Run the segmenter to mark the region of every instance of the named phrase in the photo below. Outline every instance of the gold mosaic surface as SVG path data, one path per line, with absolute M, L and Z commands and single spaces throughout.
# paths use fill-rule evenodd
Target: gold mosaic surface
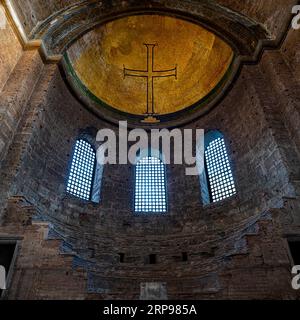
M 233 52 L 230 46 L 210 32 L 195 24 L 176 18 L 158 15 L 141 15 L 118 19 L 92 30 L 70 47 L 68 55 L 72 65 L 79 79 L 95 96 L 114 108 L 129 113 L 141 115 L 145 113 L 152 103 L 151 96 L 153 92 L 153 102 L 154 112 L 158 114 L 167 114 L 181 110 L 203 99 L 220 81 L 230 66 L 233 56 Z M 151 44 L 155 46 L 148 46 L 148 57 L 146 44 Z M 153 60 L 151 58 L 151 47 L 153 48 Z M 129 71 L 125 69 L 132 69 L 140 72 Z M 151 66 L 153 62 L 153 69 L 149 70 Z M 167 71 L 162 73 L 156 71 Z

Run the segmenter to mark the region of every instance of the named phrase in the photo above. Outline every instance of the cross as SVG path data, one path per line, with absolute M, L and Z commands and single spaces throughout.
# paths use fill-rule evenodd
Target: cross
M 124 67 L 124 79 L 126 76 L 139 77 L 146 78 L 147 82 L 147 107 L 146 116 L 147 116 L 143 122 L 160 122 L 153 116 L 155 115 L 154 106 L 154 78 L 171 77 L 175 77 L 177 80 L 177 64 L 175 68 L 171 69 L 158 71 L 154 70 L 154 49 L 157 44 L 144 44 L 147 49 L 147 70 L 141 70 L 129 69 Z

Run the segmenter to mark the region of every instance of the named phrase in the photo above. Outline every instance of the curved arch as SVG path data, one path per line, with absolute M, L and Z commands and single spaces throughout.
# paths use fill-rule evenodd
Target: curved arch
M 52 56 L 56 57 L 61 54 L 76 40 L 95 27 L 113 20 L 123 17 L 148 13 L 168 15 L 184 19 L 199 24 L 220 37 L 228 43 L 234 48 L 237 54 L 247 60 L 252 60 L 256 54 L 257 47 L 261 46 L 260 41 L 268 40 L 269 38 L 266 30 L 259 24 L 247 17 L 215 3 L 204 2 L 190 2 L 188 8 L 180 2 L 171 2 L 166 5 L 160 1 L 156 3 L 145 1 L 123 1 L 123 6 L 112 6 L 107 4 L 99 5 L 99 1 L 84 1 L 52 15 L 46 19 L 33 30 L 30 40 L 36 40 L 40 39 L 43 43 L 44 50 L 48 59 Z M 239 36 L 243 33 L 243 39 Z
M 209 144 L 214 140 L 218 138 L 224 138 L 224 134 L 221 131 L 217 130 L 211 130 L 205 133 L 205 150 Z
M 208 1 L 165 1 L 161 0 L 151 1 L 141 0 L 137 1 L 133 0 L 116 1 L 112 3 L 108 0 L 90 0 L 82 1 L 66 6 L 37 24 L 30 32 L 22 32 L 22 25 L 13 9 L 14 0 L 5 0 L 6 7 L 26 47 L 39 47 L 42 54 L 47 61 L 57 62 L 62 61 L 64 72 L 77 98 L 98 116 L 114 123 L 120 120 L 130 119 L 129 127 L 167 127 L 180 126 L 193 120 L 209 112 L 226 94 L 235 78 L 242 62 L 253 62 L 257 61 L 264 47 L 278 46 L 285 33 L 281 31 L 276 38 L 262 24 L 255 21 L 254 17 L 250 18 L 244 14 L 233 10 L 216 2 Z M 233 48 L 235 56 L 231 69 L 215 92 L 202 102 L 200 101 L 183 112 L 178 112 L 161 117 L 161 124 L 141 124 L 141 119 L 115 112 L 102 103 L 99 109 L 99 103 L 86 96 L 82 90 L 78 88 L 78 84 L 67 69 L 63 55 L 70 45 L 89 31 L 97 26 L 122 17 L 143 14 L 157 14 L 173 16 L 182 19 L 201 25 L 221 38 Z
M 37 25 L 31 32 L 27 40 L 35 46 L 39 46 L 46 60 L 55 62 L 62 61 L 64 73 L 76 97 L 98 116 L 114 123 L 120 120 L 130 120 L 129 127 L 170 127 L 183 125 L 205 114 L 215 106 L 229 89 L 239 69 L 241 62 L 255 61 L 258 57 L 264 44 L 270 40 L 269 34 L 260 24 L 246 16 L 214 2 L 206 1 L 191 1 L 187 3 L 179 1 L 171 1 L 167 2 L 160 0 L 152 2 L 142 0 L 138 1 L 128 0 L 112 3 L 108 0 L 100 1 L 83 1 L 67 7 L 53 14 Z M 212 32 L 229 44 L 235 53 L 235 57 L 230 69 L 224 78 L 211 94 L 191 106 L 186 106 L 185 110 L 159 116 L 160 123 L 142 123 L 143 118 L 119 112 L 102 102 L 97 101 L 86 92 L 79 84 L 74 77 L 74 73 L 68 69 L 66 59 L 62 59 L 63 55 L 72 43 L 97 26 L 123 17 L 142 14 L 154 14 L 171 16 L 197 24 Z
M 163 164 L 164 162 L 165 164 L 165 157 L 162 151 L 151 147 L 148 148 L 139 150 L 139 152 L 136 158 L 136 162 L 135 163 L 137 164 L 139 160 L 143 159 L 141 158 L 149 157 L 149 156 L 157 158 L 161 160 Z

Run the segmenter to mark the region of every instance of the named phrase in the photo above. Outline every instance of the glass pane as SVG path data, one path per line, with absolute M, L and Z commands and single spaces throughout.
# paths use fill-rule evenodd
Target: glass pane
M 138 162 L 136 166 L 135 198 L 135 212 L 166 212 L 167 210 L 166 188 L 165 177 L 165 167 L 163 163 L 159 158 L 153 157 L 145 157 Z
M 212 199 L 213 203 L 219 201 L 229 197 L 235 194 L 236 192 L 234 181 L 226 149 L 225 142 L 223 138 L 218 138 L 210 142 L 205 152 L 205 156 L 208 174 L 208 178 L 209 182 Z
M 69 177 L 67 185 L 67 192 L 82 199 L 90 200 L 92 185 L 94 171 L 95 161 L 95 152 L 89 143 L 83 140 L 77 140 L 71 166 Z

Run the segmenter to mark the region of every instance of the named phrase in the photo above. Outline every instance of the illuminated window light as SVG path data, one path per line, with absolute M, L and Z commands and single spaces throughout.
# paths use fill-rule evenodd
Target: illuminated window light
M 232 196 L 232 195 L 236 194 L 236 190 L 227 152 L 224 139 L 219 137 L 210 142 L 206 149 L 205 154 L 206 165 L 212 200 L 214 202 L 220 201 Z
M 162 161 L 158 158 L 149 156 L 150 157 L 145 157 L 138 161 L 136 165 L 135 196 L 135 212 L 141 212 L 162 213 L 167 211 L 167 196 L 166 191 L 165 170 L 165 166 Z
M 70 172 L 67 185 L 67 192 L 77 197 L 86 200 L 91 200 L 91 195 L 93 180 L 95 166 L 96 156 L 95 152 L 91 145 L 86 141 L 81 139 L 76 141 L 74 153 L 71 165 Z

